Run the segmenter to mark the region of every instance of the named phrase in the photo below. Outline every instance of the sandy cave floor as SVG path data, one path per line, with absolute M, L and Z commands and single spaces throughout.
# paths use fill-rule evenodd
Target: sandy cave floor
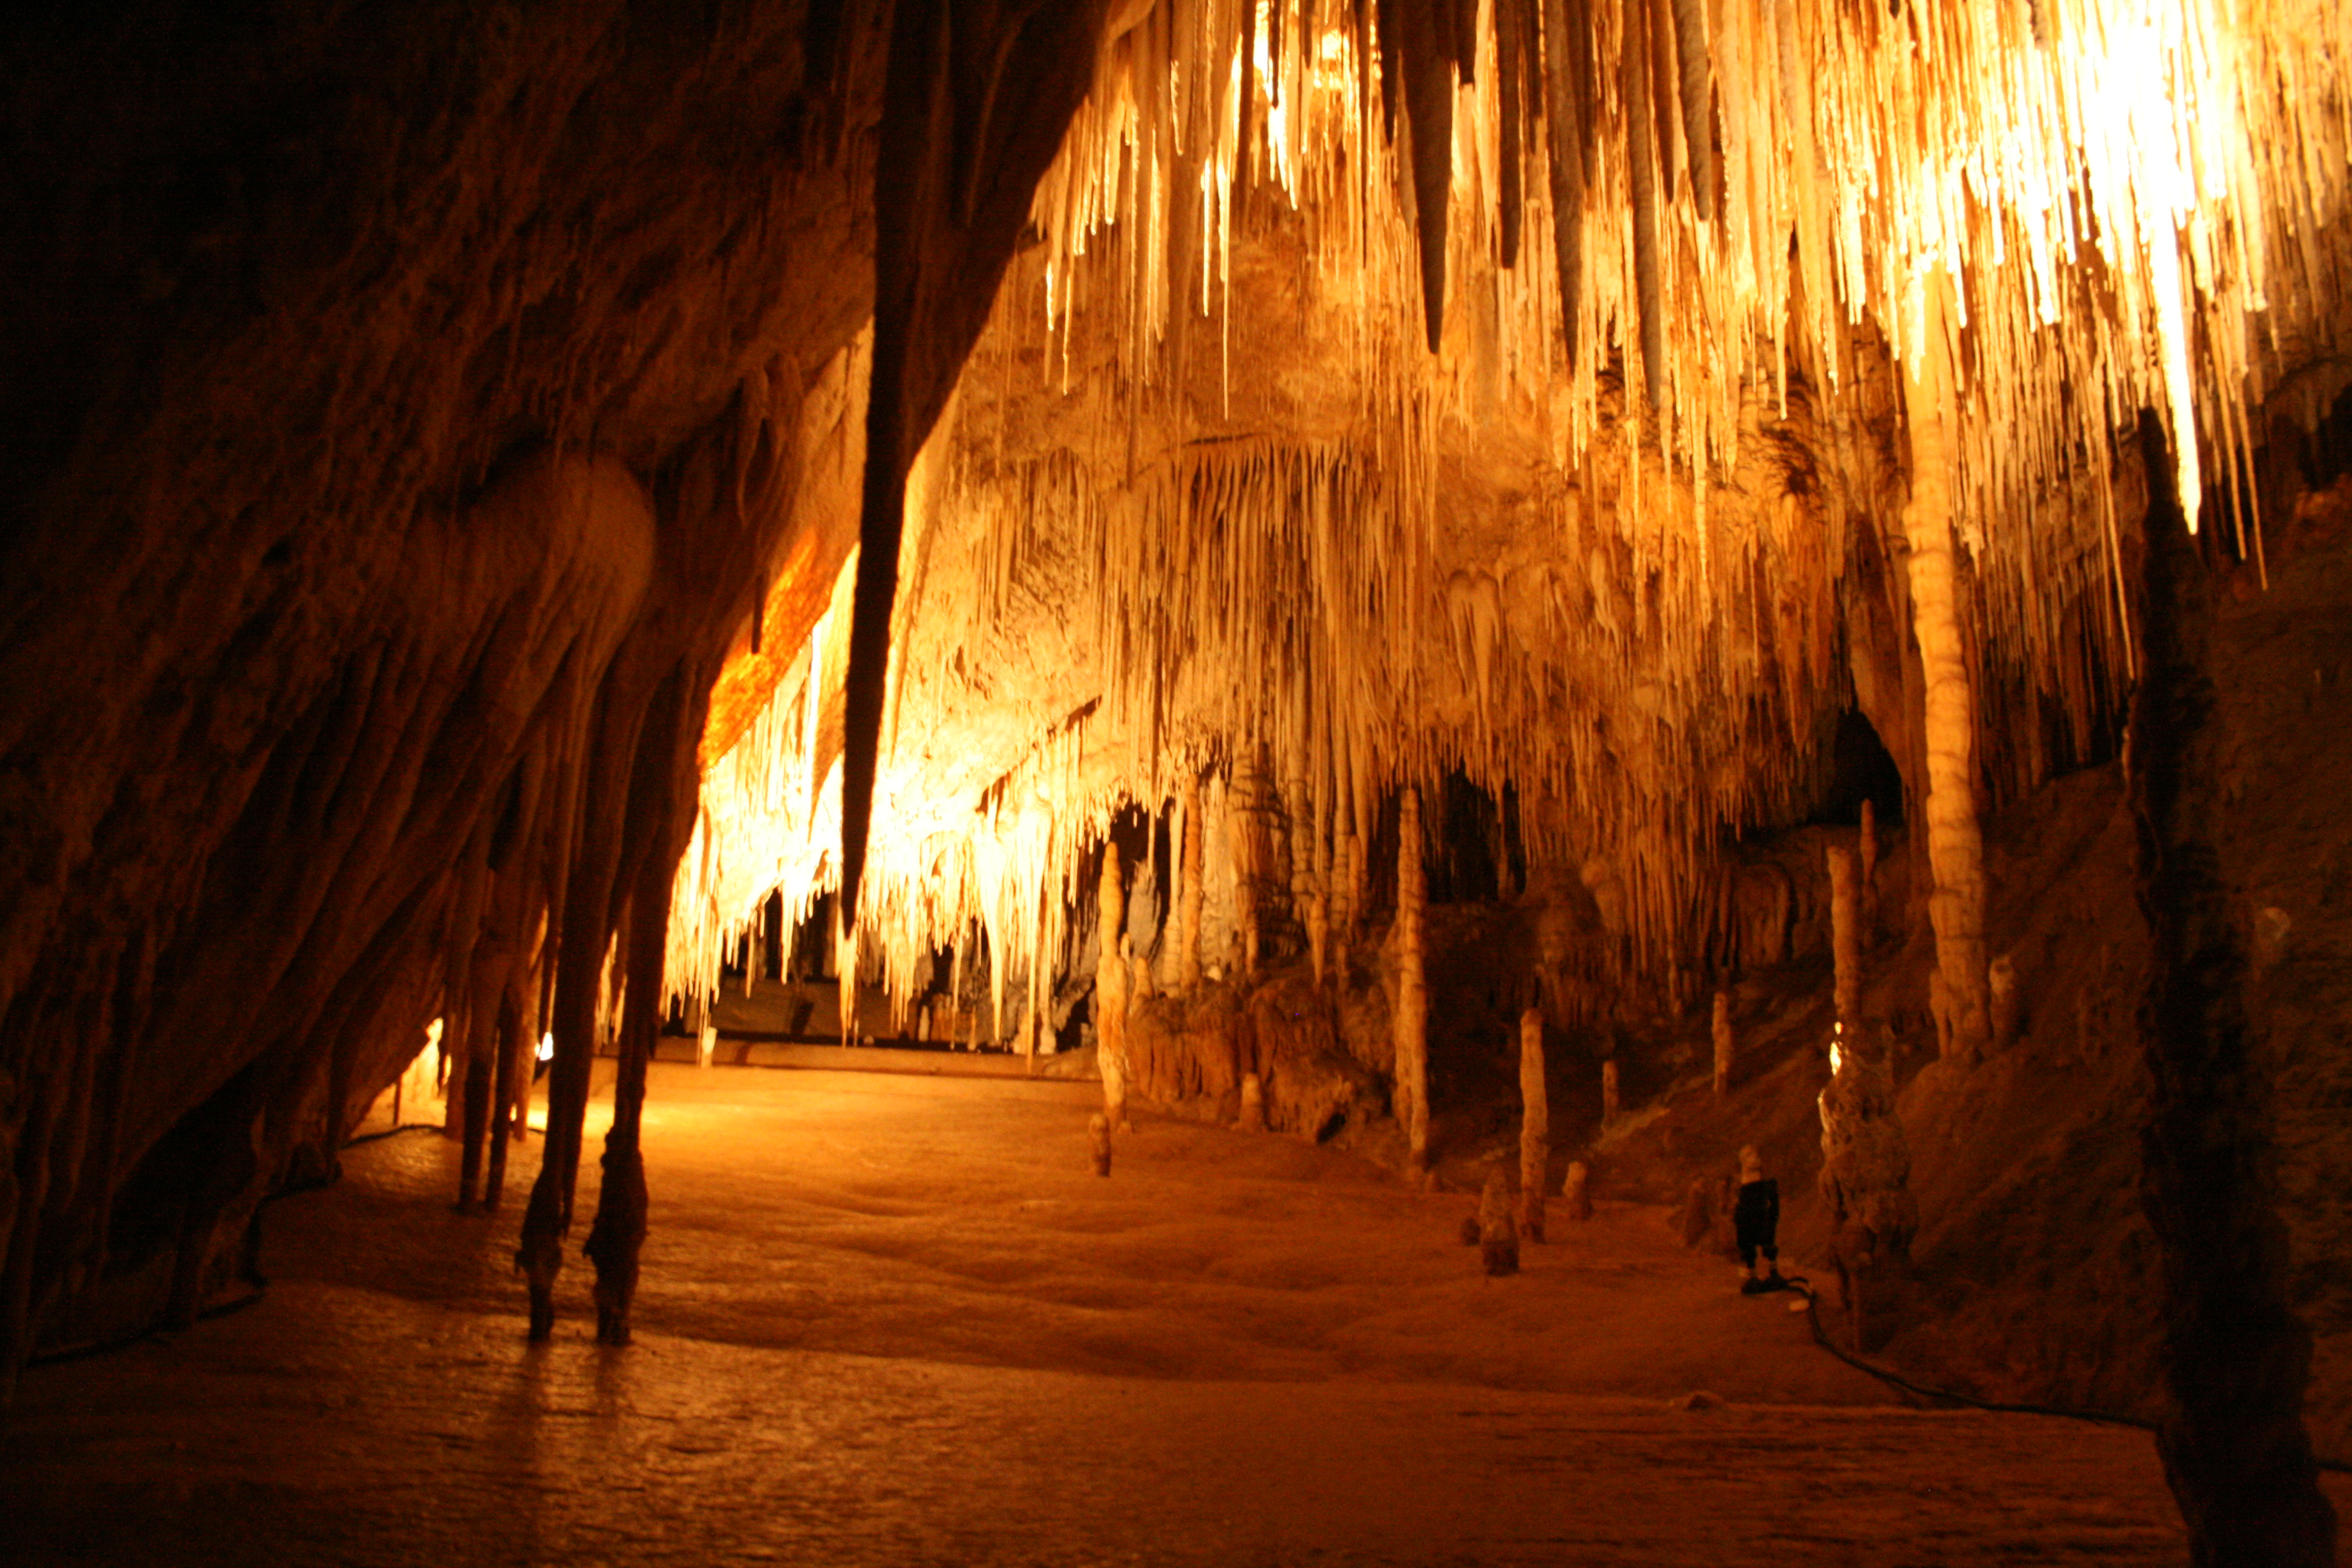
M 510 1257 L 520 1193 L 491 1220 L 452 1215 L 456 1146 L 415 1133 L 351 1150 L 342 1184 L 272 1207 L 262 1303 L 166 1342 L 32 1372 L 0 1431 L 8 1503 L 0 1561 L 113 1563 L 1717 1563 L 1799 1551 L 1806 1563 L 2179 1562 L 2185 1546 L 2147 1436 L 2058 1421 L 1908 1408 L 1815 1349 L 1784 1298 L 1740 1298 L 1729 1267 L 1675 1247 L 1657 1209 L 1617 1205 L 1527 1253 L 1522 1277 L 1488 1282 L 1455 1233 L 1474 1197 L 1412 1194 L 1365 1163 L 1290 1141 L 1141 1116 L 1107 1183 L 1085 1171 L 1087 1084 L 656 1065 L 646 1136 L 654 1205 L 633 1348 L 592 1342 L 584 1260 L 567 1268 L 557 1341 L 527 1347 Z M 1673 1406 L 1696 1389 L 1722 1397 L 1719 1409 Z

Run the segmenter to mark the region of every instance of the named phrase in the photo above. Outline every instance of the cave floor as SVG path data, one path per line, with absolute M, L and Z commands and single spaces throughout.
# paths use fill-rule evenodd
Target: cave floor
M 1084 1169 L 1090 1084 L 657 1065 L 646 1131 L 654 1209 L 632 1348 L 595 1346 L 575 1249 L 556 1341 L 527 1347 L 509 1257 L 522 1188 L 489 1220 L 451 1214 L 456 1147 L 425 1133 L 350 1150 L 342 1184 L 272 1206 L 262 1302 L 171 1340 L 30 1372 L 0 1434 L 9 1503 L 0 1555 L 15 1562 L 463 1563 L 774 1561 L 870 1563 L 1716 1563 L 1800 1551 L 1810 1563 L 2179 1562 L 2184 1542 L 2146 1435 L 2059 1421 L 1908 1408 L 1815 1349 L 1784 1298 L 1742 1299 L 1727 1265 L 1675 1247 L 1657 1208 L 1618 1205 L 1527 1251 L 1523 1275 L 1489 1282 L 1455 1234 L 1473 1196 L 1413 1194 L 1346 1154 L 1144 1115 L 1108 1182 Z M 576 1236 L 594 1209 L 591 1161 Z M 1720 1405 L 1676 1407 L 1702 1389 Z

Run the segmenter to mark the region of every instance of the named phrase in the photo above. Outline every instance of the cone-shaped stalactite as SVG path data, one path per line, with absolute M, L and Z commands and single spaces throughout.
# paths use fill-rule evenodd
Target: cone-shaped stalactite
M 2210 668 L 2211 586 L 2170 490 L 2161 433 L 2151 417 L 2143 432 L 2151 496 L 2145 546 L 2144 654 L 2130 729 L 2130 777 L 2141 903 L 2154 955 L 2139 1019 L 2152 1088 L 2142 1179 L 2143 1204 L 2160 1247 L 2169 1406 L 2158 1433 L 2168 1480 L 2185 1517 L 2196 1563 L 2312 1568 L 2336 1563 L 2334 1509 L 2322 1492 L 2302 1412 L 2312 1352 L 2311 1336 L 2287 1301 L 2288 1237 L 2276 1212 L 2266 1073 L 2257 1062 L 2243 994 L 2249 972 L 2243 941 L 2213 843 L 2224 815 L 2229 762 Z
M 840 923 L 854 924 L 868 837 L 905 510 L 907 475 L 946 401 L 994 300 L 997 285 L 1029 216 L 1030 200 L 1091 79 L 1091 47 L 1104 22 L 1105 1 L 900 0 L 892 12 L 888 69 L 875 177 L 876 293 L 857 564 L 845 705 Z
M 1443 335 L 1446 285 L 1448 217 L 1452 194 L 1454 94 L 1454 69 L 1448 57 L 1452 41 L 1442 37 L 1445 19 L 1444 0 L 1401 0 L 1402 34 L 1398 64 L 1404 79 L 1424 325 L 1428 348 L 1435 353 Z
M 1644 406 L 1654 416 L 1662 411 L 1665 353 L 1659 208 L 1661 179 L 1658 164 L 1659 142 L 1650 134 L 1654 88 L 1650 44 L 1652 0 L 1622 0 L 1620 84 L 1628 126 L 1626 142 L 1634 278 Z

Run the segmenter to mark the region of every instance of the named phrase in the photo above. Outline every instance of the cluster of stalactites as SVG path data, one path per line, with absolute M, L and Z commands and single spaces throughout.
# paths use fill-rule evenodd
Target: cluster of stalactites
M 2044 0 L 2034 6 L 1851 6 L 1826 0 L 1162 0 L 1105 47 L 1095 90 L 1036 197 L 1048 317 L 1057 331 L 1097 299 L 1123 319 L 1121 364 L 1146 381 L 1203 345 L 1181 318 L 1213 318 L 1253 189 L 1296 206 L 1312 228 L 1321 268 L 1354 272 L 1364 352 L 1377 355 L 1406 321 L 1440 348 L 1448 297 L 1491 295 L 1517 375 L 1537 387 L 1565 382 L 1556 448 L 1572 461 L 1601 429 L 1615 374 L 1630 387 L 1620 437 L 1655 442 L 1685 470 L 1726 460 L 1749 379 L 1785 388 L 1792 361 L 1829 388 L 1849 382 L 1849 324 L 1871 321 L 1905 364 L 1916 364 L 1935 330 L 1955 338 L 1958 515 L 1969 547 L 2015 577 L 2031 574 L 2048 496 L 2084 470 L 2105 483 L 2112 431 L 2147 405 L 2165 419 L 2188 498 L 2216 457 L 2239 548 L 2249 549 L 2245 405 L 2326 321 L 2341 263 L 2319 239 L 2341 216 L 2351 140 L 2341 62 L 2352 56 L 2352 10 L 2327 0 Z M 1438 373 L 1429 362 L 1382 355 L 1376 395 L 1398 400 Z
M 1630 943 L 1670 952 L 1725 825 L 1770 819 L 1807 789 L 1819 724 L 1845 693 L 1833 660 L 1846 519 L 1838 502 L 1757 478 L 1759 429 L 1794 418 L 1827 463 L 1869 468 L 1853 434 L 1888 416 L 1850 325 L 1910 363 L 1948 333 L 1954 522 L 1971 560 L 1981 668 L 2052 694 L 2081 727 L 2125 646 L 2110 429 L 2144 405 L 2170 425 L 2189 495 L 2204 453 L 2218 454 L 2235 539 L 2247 539 L 2243 408 L 2276 370 L 2274 344 L 2312 342 L 2340 285 L 2320 236 L 2342 209 L 2352 8 L 2056 0 L 2033 8 L 1847 7 L 1819 0 L 1491 0 L 1475 13 L 1417 0 L 1344 7 L 1330 0 L 1165 0 L 1105 46 L 1095 91 L 1035 199 L 1041 252 L 1016 268 L 940 441 L 952 455 L 905 579 L 889 729 L 959 698 L 950 659 L 992 658 L 1003 619 L 1090 594 L 1093 668 L 1066 672 L 1067 690 L 1099 701 L 985 784 L 940 790 L 887 741 L 857 956 L 903 1002 L 938 947 L 990 953 L 998 1032 L 1071 948 L 1086 858 L 1123 805 L 1160 809 L 1204 759 L 1258 757 L 1329 865 L 1366 841 L 1381 791 L 1453 769 L 1517 794 L 1530 850 L 1597 881 Z M 833 882 L 836 815 L 813 752 L 818 668 L 705 782 L 704 826 L 682 871 L 670 984 L 703 991 L 773 886 L 797 911 Z M 1235 287 L 1236 244 L 1280 232 L 1306 247 L 1296 325 L 1358 413 L 1327 438 L 1246 436 L 1254 321 Z M 1441 465 L 1501 404 L 1540 426 L 1554 465 L 1535 487 L 1550 545 L 1507 564 L 1446 560 L 1437 544 Z M 1049 454 L 1003 448 L 1014 388 L 1041 295 L 1050 328 L 1047 378 L 1077 395 Z M 1223 404 L 1203 410 L 1196 382 L 1213 364 Z M 922 572 L 980 592 L 925 595 Z

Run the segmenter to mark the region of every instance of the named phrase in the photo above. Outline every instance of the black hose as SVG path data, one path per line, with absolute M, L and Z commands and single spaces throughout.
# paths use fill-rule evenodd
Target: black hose
M 1924 1385 L 1864 1360 L 1837 1345 L 1827 1334 L 1819 1317 L 1819 1297 L 1803 1277 L 1791 1275 L 1787 1281 L 1788 1288 L 1797 1290 L 1805 1300 L 1809 1324 L 1815 1343 L 1843 1363 L 1890 1386 L 1924 1400 L 2001 1414 L 2028 1415 L 2129 1427 L 2155 1435 L 2158 1424 L 2143 1418 L 2107 1412 L 2088 1411 L 2040 1404 L 1986 1401 L 1957 1391 Z M 2352 1462 L 2315 1457 L 2319 1469 L 2352 1474 Z

